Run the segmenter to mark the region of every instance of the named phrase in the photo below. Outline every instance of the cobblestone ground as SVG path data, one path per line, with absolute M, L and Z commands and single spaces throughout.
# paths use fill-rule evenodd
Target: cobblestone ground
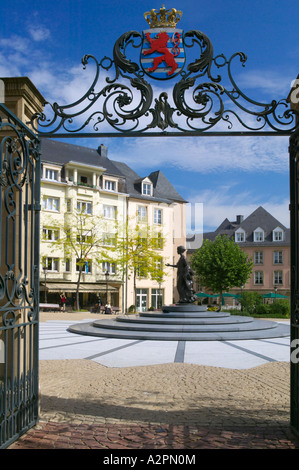
M 271 363 L 247 370 L 235 370 L 179 363 L 141 367 L 119 368 L 108 368 L 88 360 L 53 360 L 40 362 L 41 405 L 40 422 L 8 449 L 218 449 L 299 449 L 299 440 L 290 432 L 289 419 L 289 364 L 282 362 Z

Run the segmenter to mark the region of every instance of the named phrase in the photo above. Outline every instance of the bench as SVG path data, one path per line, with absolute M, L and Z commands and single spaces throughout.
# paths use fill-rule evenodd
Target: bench
M 91 308 L 91 313 L 100 313 L 104 314 L 105 312 L 105 306 L 100 306 L 100 307 L 96 305 L 96 306 Z M 119 307 L 115 307 L 111 306 L 113 315 L 114 314 L 118 314 L 120 312 L 120 308 Z
M 60 310 L 60 306 L 59 304 L 45 303 L 40 303 L 39 306 L 40 310 Z

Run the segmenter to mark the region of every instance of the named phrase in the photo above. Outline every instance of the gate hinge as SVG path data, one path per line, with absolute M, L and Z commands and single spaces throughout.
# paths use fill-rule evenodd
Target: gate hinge
M 41 204 L 39 203 L 34 203 L 33 208 L 34 211 L 41 211 Z M 31 212 L 32 208 L 32 204 L 28 204 L 28 210 L 30 210 Z M 25 209 L 26 205 L 25 207 L 24 205 L 24 211 Z

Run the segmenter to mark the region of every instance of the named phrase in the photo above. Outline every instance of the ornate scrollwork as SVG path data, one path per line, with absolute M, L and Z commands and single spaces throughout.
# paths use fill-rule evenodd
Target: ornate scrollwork
M 36 207 L 33 200 L 37 197 L 36 187 L 40 182 L 40 175 L 39 171 L 40 159 L 39 147 L 40 143 L 35 134 L 13 115 L 4 105 L 0 104 L 1 119 L 0 124 L 1 139 L 0 144 L 0 172 L 2 232 L 2 242 L 0 266 L 0 317 L 2 313 L 2 326 L 13 326 L 20 312 L 28 310 L 36 310 L 37 304 L 30 292 L 37 292 L 39 284 L 33 276 L 31 271 L 29 259 L 33 259 L 35 255 L 34 244 L 30 242 L 30 237 L 34 238 L 35 230 L 39 230 L 38 225 L 34 223 Z M 32 251 L 29 255 L 29 245 Z
M 92 84 L 84 95 L 74 103 L 64 106 L 46 103 L 50 106 L 53 115 L 52 119 L 46 118 L 45 114 L 38 114 L 33 117 L 32 124 L 40 135 L 63 135 L 64 131 L 68 133 L 85 133 L 89 136 L 96 135 L 106 135 L 113 136 L 119 133 L 126 134 L 143 135 L 153 130 L 164 135 L 170 131 L 172 135 L 208 132 L 218 124 L 222 133 L 234 130 L 241 133 L 271 133 L 290 134 L 296 127 L 297 111 L 291 110 L 286 100 L 274 101 L 267 103 L 260 103 L 248 97 L 238 86 L 232 72 L 232 65 L 238 59 L 243 67 L 248 59 L 244 53 L 238 51 L 228 59 L 222 54 L 213 57 L 213 47 L 209 38 L 200 31 L 192 30 L 185 33 L 176 33 L 180 39 L 180 51 L 196 47 L 199 52 L 198 58 L 182 68 L 176 76 L 177 80 L 173 87 L 172 94 L 173 107 L 169 100 L 169 91 L 160 91 L 156 98 L 151 84 L 144 78 L 146 74 L 157 80 L 154 74 L 155 67 L 144 69 L 135 58 L 134 51 L 141 50 L 140 57 L 144 54 L 143 50 L 149 33 L 143 35 L 136 31 L 131 31 L 121 35 L 114 45 L 113 60 L 105 56 L 99 63 L 92 55 L 83 56 L 82 62 L 84 69 L 91 60 L 97 68 Z M 100 91 L 95 91 L 102 71 L 109 72 L 105 78 L 106 84 Z M 225 77 L 212 72 L 212 67 L 226 72 Z M 107 131 L 107 123 L 111 131 Z

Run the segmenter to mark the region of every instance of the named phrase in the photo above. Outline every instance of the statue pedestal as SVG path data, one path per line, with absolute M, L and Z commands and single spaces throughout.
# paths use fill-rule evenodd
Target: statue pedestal
M 196 305 L 193 303 L 178 303 L 174 305 L 164 306 L 162 308 L 163 313 L 185 313 L 190 312 L 192 313 L 207 312 L 207 306 L 205 305 Z

